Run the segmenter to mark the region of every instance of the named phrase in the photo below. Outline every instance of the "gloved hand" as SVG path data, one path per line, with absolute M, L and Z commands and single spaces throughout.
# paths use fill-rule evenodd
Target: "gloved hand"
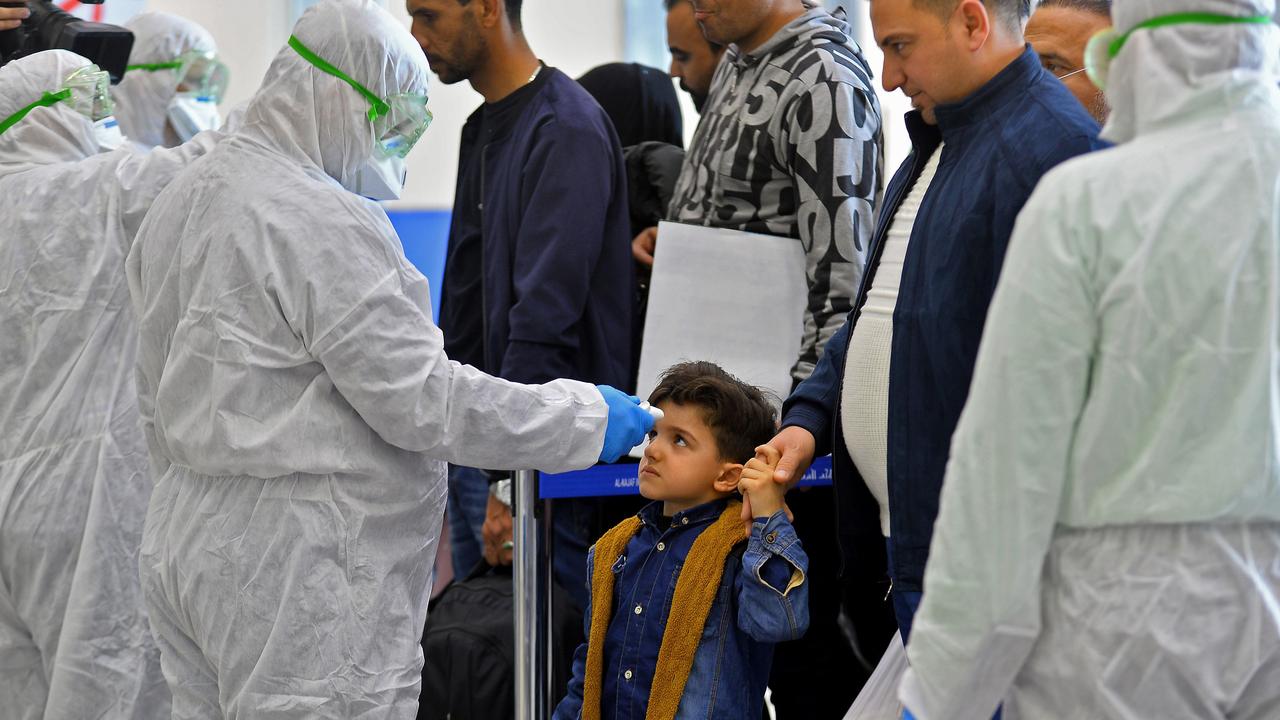
M 654 426 L 655 420 L 648 410 L 641 408 L 639 398 L 625 394 L 611 386 L 599 385 L 597 387 L 608 406 L 608 418 L 603 447 L 599 458 L 601 462 L 613 463 L 632 448 L 641 443 Z
M 909 709 L 904 708 L 903 713 L 903 720 L 916 720 L 915 716 L 911 713 Z

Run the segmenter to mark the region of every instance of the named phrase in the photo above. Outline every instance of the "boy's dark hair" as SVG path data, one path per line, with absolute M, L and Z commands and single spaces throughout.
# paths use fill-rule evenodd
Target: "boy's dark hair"
M 770 441 L 776 433 L 776 417 L 771 393 L 745 383 L 731 375 L 714 363 L 698 361 L 681 363 L 668 368 L 660 377 L 658 384 L 649 397 L 649 402 L 655 406 L 667 400 L 679 405 L 696 406 L 703 411 L 704 420 L 712 432 L 723 460 L 743 464 L 755 456 L 755 448 Z

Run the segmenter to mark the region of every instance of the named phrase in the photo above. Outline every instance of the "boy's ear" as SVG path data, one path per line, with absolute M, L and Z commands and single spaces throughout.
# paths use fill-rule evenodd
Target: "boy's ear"
M 738 464 L 728 463 L 722 466 L 722 473 L 712 485 L 717 492 L 726 493 L 736 492 L 741 478 L 741 474 L 744 468 L 743 464 Z

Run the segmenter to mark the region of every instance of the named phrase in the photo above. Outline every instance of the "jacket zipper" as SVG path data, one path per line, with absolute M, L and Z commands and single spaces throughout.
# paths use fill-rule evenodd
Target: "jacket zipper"
M 487 159 L 488 144 L 487 139 L 481 138 L 485 142 L 481 150 L 480 205 L 480 226 L 481 230 L 480 245 L 480 289 L 482 313 L 482 356 L 485 360 L 485 364 L 488 365 L 489 343 L 487 296 L 485 279 L 487 271 L 486 242 L 487 233 L 485 219 Z M 502 367 L 485 368 L 491 374 L 496 376 L 500 374 Z

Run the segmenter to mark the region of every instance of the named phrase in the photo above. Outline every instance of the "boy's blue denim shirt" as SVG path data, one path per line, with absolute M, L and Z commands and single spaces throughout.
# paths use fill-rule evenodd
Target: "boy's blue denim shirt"
M 760 718 L 775 643 L 800 638 L 808 627 L 808 558 L 783 510 L 767 518 L 755 518 L 748 541 L 731 552 L 705 626 L 676 716 L 677 720 L 697 718 Z M 651 685 L 680 570 L 696 538 L 722 514 L 730 501 L 721 499 L 675 514 L 667 527 L 660 502 L 651 503 L 639 513 L 642 525 L 615 563 L 614 606 L 605 640 L 601 716 L 602 720 L 644 720 Z M 576 650 L 568 694 L 555 710 L 554 720 L 575 720 L 581 716 L 587 647 L 585 642 Z M 591 607 L 586 608 L 586 635 L 590 634 Z M 594 547 L 588 559 L 588 585 L 594 561 Z M 685 609 L 685 615 L 700 616 L 702 612 Z

